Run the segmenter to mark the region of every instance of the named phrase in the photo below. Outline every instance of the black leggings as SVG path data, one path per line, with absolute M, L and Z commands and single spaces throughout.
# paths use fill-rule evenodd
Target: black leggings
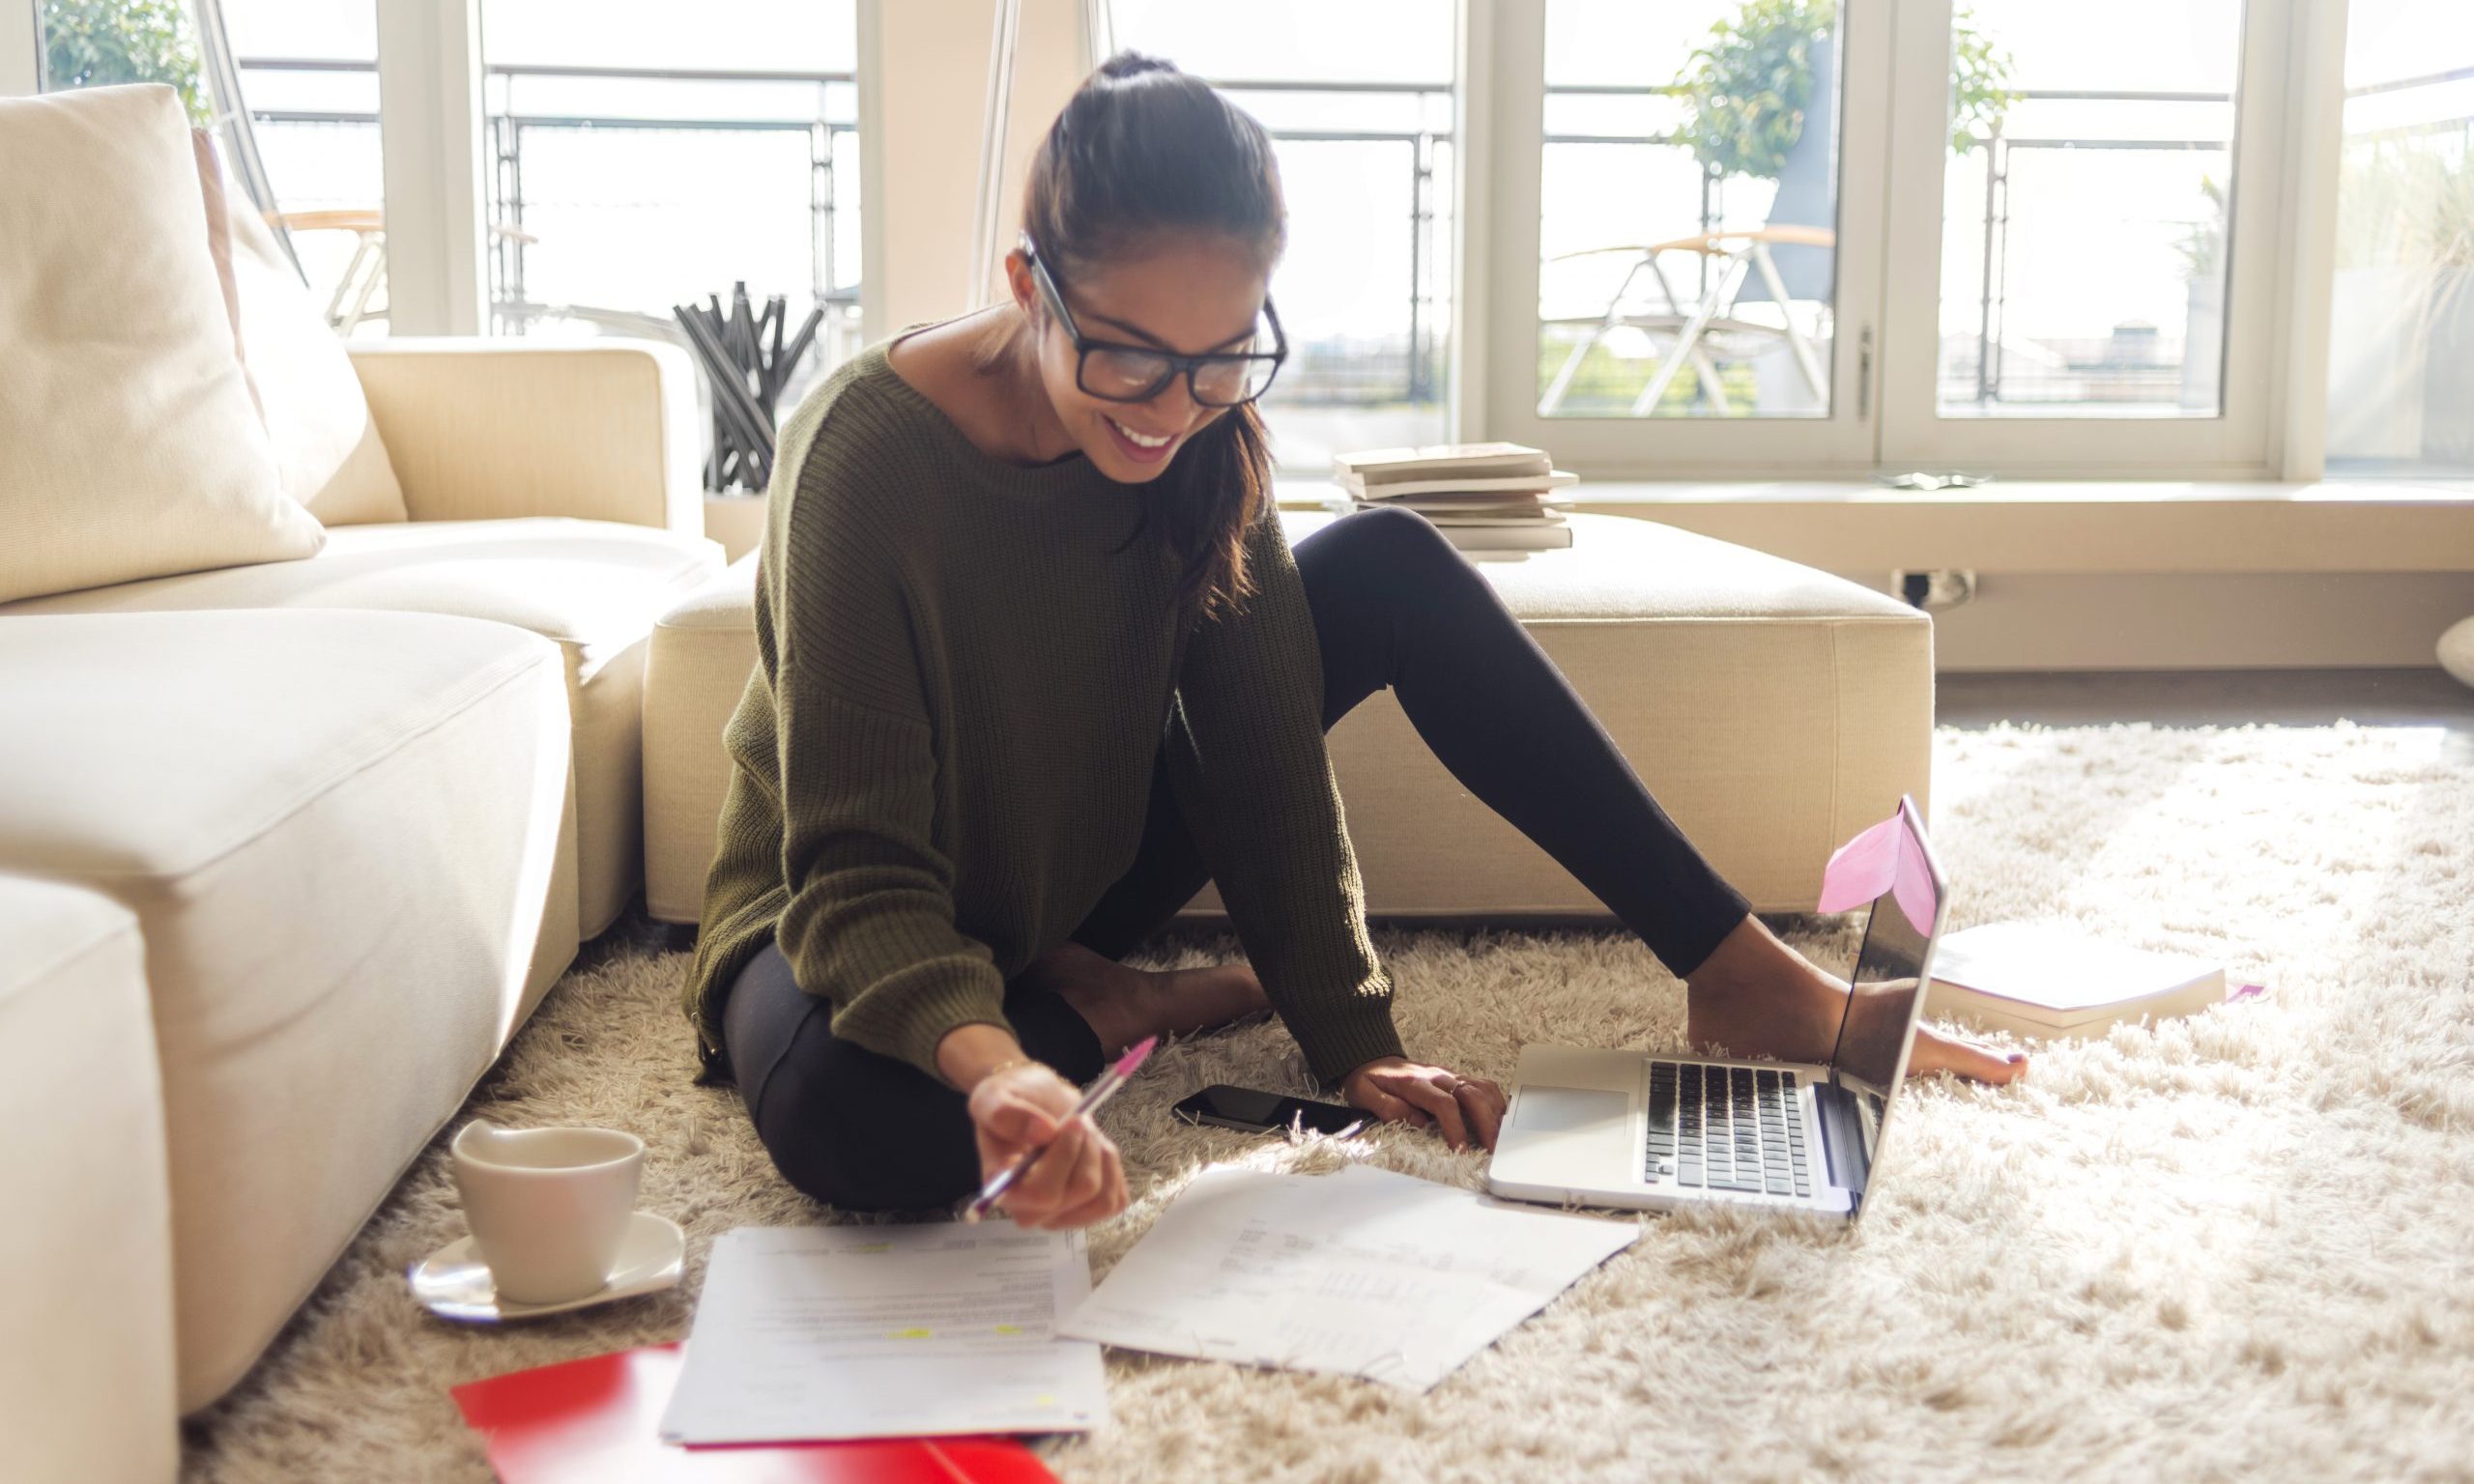
M 1464 786 L 1546 851 L 1644 940 L 1670 971 L 1686 976 L 1749 914 L 1749 904 L 1688 843 L 1573 690 L 1483 578 L 1421 514 L 1387 507 L 1345 515 L 1294 543 L 1294 552 L 1321 644 L 1326 731 L 1372 692 L 1388 686 L 1428 747 Z M 963 1098 L 916 1069 L 833 1037 L 827 1002 L 800 991 L 779 948 L 768 946 L 734 979 L 722 1018 L 726 1050 L 760 1135 L 784 1176 L 811 1197 L 847 1210 L 916 1209 L 947 1204 L 975 1188 L 980 1172 Z M 1071 936 L 1103 956 L 1119 959 L 1165 925 L 1209 880 L 1161 767 L 1157 768 L 1138 857 Z M 1003 1006 L 1028 1055 L 1079 1083 L 1100 1071 L 1103 1052 L 1090 1027 L 1056 995 L 1016 986 Z

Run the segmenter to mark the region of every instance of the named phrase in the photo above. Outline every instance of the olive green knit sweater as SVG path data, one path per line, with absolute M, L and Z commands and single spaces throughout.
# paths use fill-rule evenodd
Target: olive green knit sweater
M 835 1035 L 935 1074 L 934 1048 L 957 1025 L 1003 1022 L 1007 981 L 1069 936 L 1136 857 L 1158 758 L 1272 1002 L 1326 1082 L 1400 1046 L 1390 1019 L 1391 985 L 1365 928 L 1362 885 L 1324 741 L 1319 646 L 1293 556 L 1270 507 L 1249 536 L 1249 569 L 1257 589 L 1238 611 L 1180 632 L 1169 606 L 1178 572 L 1158 520 L 1127 547 L 1152 487 L 1116 484 L 1082 457 L 1028 469 L 992 459 L 890 366 L 880 344 L 831 375 L 788 420 L 781 435 L 756 593 L 758 663 L 724 738 L 734 762 L 686 1002 L 708 1065 L 718 1052 L 721 999 L 749 957 L 776 939 L 805 992 L 831 1000 Z

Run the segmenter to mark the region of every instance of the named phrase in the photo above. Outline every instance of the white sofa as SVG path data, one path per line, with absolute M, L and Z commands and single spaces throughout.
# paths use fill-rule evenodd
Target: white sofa
M 175 1468 L 171 1239 L 160 1087 L 137 923 L 129 911 L 100 894 L 59 884 L 0 875 L 0 1187 L 9 1193 L 8 1220 L 0 1221 L 0 1269 L 12 1276 L 0 1289 L 0 1455 L 12 1479 L 161 1480 Z
M 1790 561 L 1647 521 L 1607 514 L 1576 514 L 1572 548 L 1477 563 L 1697 846 L 1764 912 L 1812 911 L 1823 869 L 1835 845 L 1893 812 L 1902 792 L 1928 803 L 1934 698 L 1933 631 L 1928 616 L 1890 597 Z M 1546 854 L 1467 791 L 1437 762 L 1388 691 L 1368 699 L 1333 729 L 1330 747 L 1371 914 L 1393 919 L 1606 921 L 1605 907 Z M 650 642 L 645 702 L 647 912 L 661 922 L 696 923 L 730 766 L 719 738 L 754 663 L 754 555 L 735 562 L 661 618 Z M 1207 887 L 1180 916 L 1206 924 L 1225 919 L 1215 888 Z M 1281 512 L 1292 544 L 1334 517 L 1319 511 Z
M 32 1481 L 168 1479 L 176 1464 L 176 1417 L 215 1403 L 243 1377 L 590 937 L 634 901 L 641 882 L 641 673 L 652 622 L 723 568 L 720 548 L 704 538 L 692 368 L 674 346 L 622 342 L 394 341 L 338 351 L 297 282 L 228 271 L 220 289 L 232 318 L 167 315 L 95 298 L 54 238 L 40 278 L 0 279 L 0 329 L 20 334 L 0 373 L 0 424 L 109 461 L 161 425 L 142 398 L 184 409 L 250 382 L 224 426 L 243 451 L 177 442 L 118 462 L 153 484 L 125 503 L 16 447 L 0 447 L 0 530 L 19 533 L 0 571 L 22 596 L 0 609 L 0 1187 L 11 1191 L 0 1310 L 0 1476 Z M 53 140 L 101 138 L 155 173 L 129 215 L 177 192 L 191 145 L 175 105 L 123 95 L 0 118 L 0 157 L 30 120 Z M 184 557 L 176 532 L 233 516 L 183 507 L 192 470 L 231 480 L 239 469 L 315 554 L 234 564 L 221 547 Z M 114 276 L 130 294 L 215 293 L 209 188 L 164 214 L 151 277 Z M 108 402 L 116 383 L 43 364 L 43 336 L 70 361 L 128 322 L 156 332 L 127 379 L 144 414 L 70 431 L 84 387 Z M 0 162 L 0 239 L 39 245 L 45 210 L 82 219 L 89 198 L 27 189 L 31 150 Z M 154 576 L 80 586 L 58 573 L 124 541 Z M 117 266 L 133 255 L 127 224 L 102 252 Z M 100 301 L 105 328 L 83 329 L 66 317 Z
M 481 343 L 387 347 L 356 356 L 416 520 L 333 528 L 318 556 L 127 584 L 1 606 L 0 871 L 69 883 L 119 902 L 139 924 L 167 1110 L 176 1309 L 158 1320 L 177 1354 L 180 1411 L 205 1407 L 237 1382 L 590 936 L 635 899 L 641 877 L 640 675 L 653 619 L 721 568 L 719 549 L 692 530 L 702 512 L 692 467 L 676 461 L 687 365 L 670 347 L 605 344 L 561 349 Z M 65 1226 L 40 1239 L 70 1288 L 109 1281 L 109 1248 Z M 126 1418 L 133 1398 L 117 1388 L 96 1403 Z M 0 1430 L 27 1398 L 0 1390 Z

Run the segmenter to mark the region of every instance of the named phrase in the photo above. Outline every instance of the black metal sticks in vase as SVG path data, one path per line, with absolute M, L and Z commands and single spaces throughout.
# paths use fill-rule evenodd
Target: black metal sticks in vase
M 760 494 L 768 487 L 775 446 L 776 410 L 781 391 L 811 344 L 824 313 L 821 306 L 813 309 L 797 331 L 785 343 L 787 305 L 783 296 L 769 296 L 761 314 L 754 311 L 743 281 L 733 285 L 731 307 L 726 315 L 718 296 L 708 296 L 707 306 L 674 305 L 674 314 L 689 340 L 712 394 L 713 439 L 705 473 L 706 489 L 718 493 L 734 488 Z

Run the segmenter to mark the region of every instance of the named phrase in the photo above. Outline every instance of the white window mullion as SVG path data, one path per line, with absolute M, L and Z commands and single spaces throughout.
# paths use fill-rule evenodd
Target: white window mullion
M 394 334 L 477 335 L 486 328 L 488 305 L 480 0 L 376 0 L 389 328 Z
M 2281 368 L 2271 411 L 2273 474 L 2287 481 L 2319 480 L 2325 466 L 2330 334 L 2344 112 L 2348 0 L 2317 0 L 2294 7 L 2287 58 L 2293 129 L 2287 155 L 2285 209 L 2279 227 L 2285 253 L 2280 296 L 2283 305 Z
M 31 96 L 39 92 L 41 83 L 39 0 L 0 0 L 0 97 Z
M 1454 133 L 1456 166 L 1451 353 L 1448 436 L 1455 442 L 1478 442 L 1494 438 L 1487 407 L 1492 376 L 1518 366 L 1497 367 L 1488 356 L 1494 298 L 1489 268 L 1495 233 L 1494 112 L 1502 74 L 1496 45 L 1497 14 L 1505 4 L 1518 5 L 1521 0 L 1461 0 L 1455 61 L 1459 84 Z

